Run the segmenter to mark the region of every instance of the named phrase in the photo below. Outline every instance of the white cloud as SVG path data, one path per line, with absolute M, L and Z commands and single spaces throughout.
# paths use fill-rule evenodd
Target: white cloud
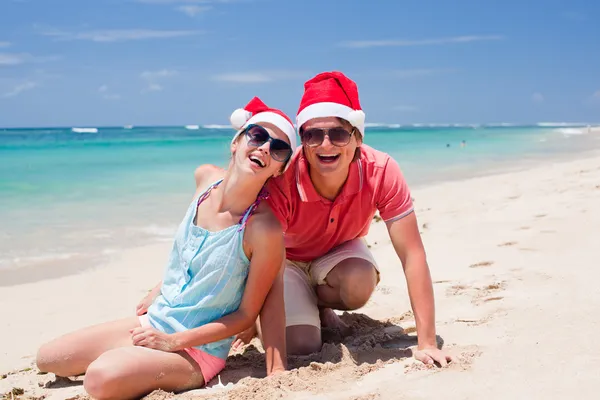
M 101 93 L 103 99 L 108 100 L 118 100 L 121 98 L 120 94 L 113 93 L 109 91 L 109 89 L 108 85 L 104 84 L 98 88 L 98 92 Z
M 140 78 L 148 80 L 153 80 L 166 77 L 170 77 L 176 75 L 177 75 L 178 71 L 174 70 L 162 69 L 163 70 L 153 71 L 145 71 L 140 74 Z
M 8 47 L 11 46 L 11 43 L 7 41 L 0 41 L 0 48 L 4 47 Z
M 155 83 L 150 83 L 146 89 L 146 91 L 151 91 L 149 92 L 157 91 L 161 91 L 163 90 L 163 86 L 159 84 Z
M 162 70 L 152 71 L 145 71 L 140 74 L 140 78 L 147 81 L 147 86 L 141 92 L 153 92 L 162 91 L 165 87 L 157 82 L 157 81 L 177 75 L 179 72 L 175 70 L 163 69 Z
M 297 71 L 266 71 L 262 72 L 251 72 L 229 73 L 214 75 L 211 79 L 215 81 L 235 83 L 244 83 L 249 84 L 258 83 L 262 83 L 285 80 L 304 78 L 309 75 L 305 72 Z
M 27 81 L 14 87 L 11 91 L 8 92 L 3 94 L 3 97 L 13 97 L 18 95 L 26 91 L 31 90 L 38 86 L 39 85 L 35 82 L 31 81 Z
M 417 107 L 409 105 L 397 105 L 399 106 L 394 106 L 393 109 L 394 110 L 402 112 L 416 112 L 420 110 Z
M 97 30 L 81 32 L 68 32 L 55 29 L 48 29 L 41 32 L 42 35 L 47 36 L 54 37 L 60 40 L 86 40 L 105 43 L 136 40 L 159 39 L 176 38 L 201 34 L 201 31 L 193 30 L 163 30 L 141 29 L 125 29 Z
M 40 63 L 54 61 L 61 57 L 55 56 L 34 56 L 28 53 L 0 53 L 0 66 L 11 66 L 23 64 L 32 62 L 36 63 Z
M 531 97 L 532 101 L 536 103 L 540 103 L 544 102 L 545 98 L 541 93 L 537 92 L 534 92 Z
M 194 17 L 199 14 L 208 11 L 212 9 L 212 7 L 210 6 L 188 5 L 183 5 L 178 7 L 175 9 L 186 14 L 191 17 Z
M 343 47 L 354 48 L 387 47 L 395 47 L 418 46 L 451 44 L 475 42 L 480 41 L 491 41 L 504 39 L 504 36 L 500 35 L 471 35 L 469 36 L 461 36 L 429 39 L 407 40 L 397 39 L 375 40 L 366 40 L 341 42 L 339 45 Z
M 18 53 L 0 53 L 0 66 L 4 65 L 5 66 L 18 65 L 24 63 L 31 58 L 31 55 L 24 53 L 16 54 Z

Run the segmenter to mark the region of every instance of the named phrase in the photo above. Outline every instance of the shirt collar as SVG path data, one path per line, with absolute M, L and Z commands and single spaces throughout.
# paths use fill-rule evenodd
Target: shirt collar
M 296 177 L 295 175 L 296 186 L 301 199 L 304 202 L 314 202 L 324 200 L 323 197 L 318 194 L 310 178 L 308 162 L 304 156 L 304 152 L 301 148 L 295 161 L 296 161 L 297 166 L 295 170 Z M 361 159 L 351 163 L 348 177 L 338 197 L 338 198 L 345 197 L 358 193 L 362 189 L 364 180 L 363 175 L 363 163 Z

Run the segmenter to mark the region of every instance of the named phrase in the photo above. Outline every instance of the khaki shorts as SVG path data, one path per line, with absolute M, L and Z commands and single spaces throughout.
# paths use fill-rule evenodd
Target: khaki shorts
M 379 273 L 376 262 L 363 238 L 358 238 L 344 243 L 333 249 L 325 255 L 310 262 L 286 260 L 286 267 L 284 273 L 284 292 L 286 319 L 286 326 L 303 325 L 310 325 L 320 328 L 320 321 L 316 286 L 326 284 L 325 278 L 331 270 L 342 261 L 351 258 L 359 258 L 371 262 Z

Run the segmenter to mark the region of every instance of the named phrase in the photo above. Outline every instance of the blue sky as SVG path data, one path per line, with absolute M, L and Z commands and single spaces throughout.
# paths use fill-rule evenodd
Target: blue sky
M 469 1 L 333 0 L 0 0 L 0 126 L 62 126 L 227 124 L 230 113 L 255 95 L 295 116 L 305 80 L 324 70 L 342 70 L 357 82 L 368 123 L 470 123 L 562 121 L 600 123 L 600 2 L 593 0 Z

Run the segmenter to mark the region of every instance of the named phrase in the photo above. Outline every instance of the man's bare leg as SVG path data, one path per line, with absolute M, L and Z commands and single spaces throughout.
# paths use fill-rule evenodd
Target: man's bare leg
M 341 262 L 330 271 L 325 280 L 327 284 L 317 286 L 317 293 L 319 305 L 319 312 L 322 326 L 339 330 L 344 333 L 348 332 L 348 327 L 333 310 L 355 310 L 367 303 L 377 284 L 377 270 L 370 262 L 360 258 L 350 258 Z M 321 332 L 319 327 L 308 325 L 287 326 L 286 333 L 287 348 L 289 354 L 302 355 L 309 354 L 320 350 L 322 345 Z
M 322 326 L 332 328 L 338 329 L 343 332 L 347 332 L 348 327 L 333 310 L 355 310 L 365 305 L 374 291 L 377 284 L 377 271 L 374 265 L 369 261 L 359 258 L 348 258 L 337 265 L 329 272 L 325 279 L 326 284 L 317 286 L 317 294 L 319 302 L 320 314 Z

